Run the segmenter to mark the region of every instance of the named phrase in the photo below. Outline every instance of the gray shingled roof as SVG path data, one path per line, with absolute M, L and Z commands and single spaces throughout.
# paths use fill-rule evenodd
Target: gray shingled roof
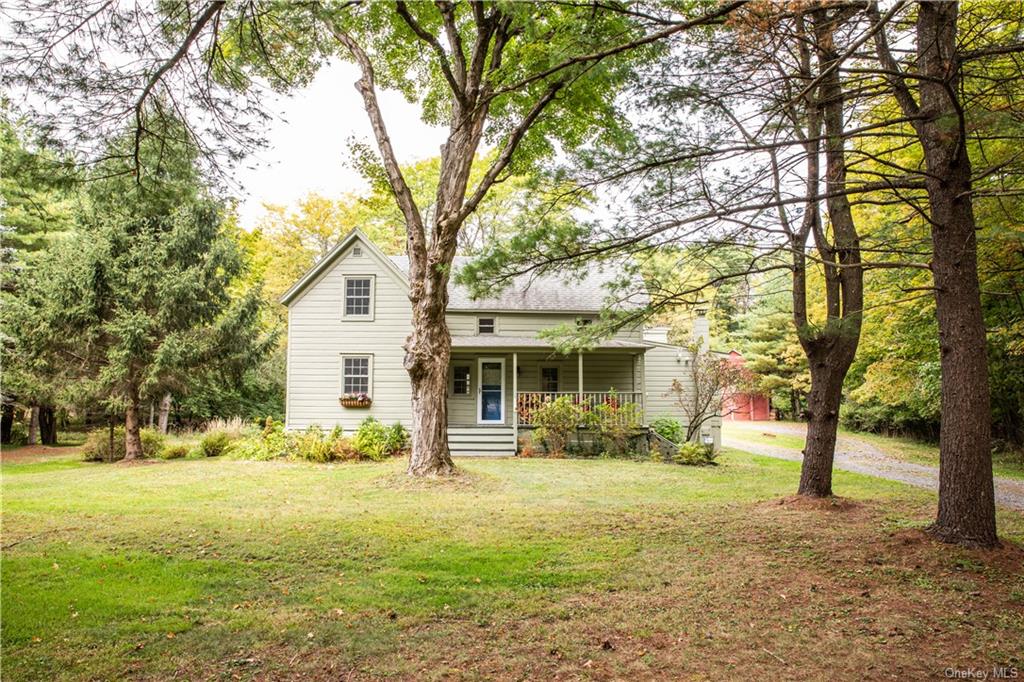
M 614 281 L 617 275 L 608 266 L 602 267 L 594 265 L 583 280 L 569 279 L 553 275 L 548 275 L 532 278 L 525 276 L 519 278 L 496 297 L 473 300 L 464 286 L 452 283 L 449 290 L 449 310 L 508 311 L 552 311 L 599 312 L 610 292 L 607 285 Z M 647 303 L 647 294 L 637 292 L 619 305 L 625 308 L 641 307 Z M 408 275 L 408 256 L 389 256 L 393 263 Z M 456 271 L 471 259 L 467 257 L 456 257 L 452 267 Z

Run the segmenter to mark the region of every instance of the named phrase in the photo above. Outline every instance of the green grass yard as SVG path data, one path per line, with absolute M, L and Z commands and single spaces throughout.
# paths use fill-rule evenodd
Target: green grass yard
M 985 553 L 935 545 L 919 531 L 935 511 L 928 493 L 890 482 L 837 471 L 835 487 L 843 502 L 810 505 L 786 499 L 798 481 L 798 464 L 728 451 L 720 466 L 700 469 L 650 463 L 562 460 L 459 460 L 464 475 L 451 481 L 410 481 L 401 475 L 402 463 L 325 465 L 184 459 L 131 466 L 78 463 L 71 454 L 3 463 L 2 671 L 3 679 L 347 679 L 551 679 L 650 679 L 763 676 L 797 679 L 939 676 L 947 666 L 1024 665 L 1024 550 L 1024 516 L 1000 511 L 1004 549 Z

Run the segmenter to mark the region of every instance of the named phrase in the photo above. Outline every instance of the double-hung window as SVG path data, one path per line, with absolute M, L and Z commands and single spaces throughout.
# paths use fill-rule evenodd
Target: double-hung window
M 470 392 L 470 366 L 455 366 L 453 369 L 453 395 L 468 395 Z
M 343 355 L 342 360 L 342 394 L 371 394 L 372 355 Z
M 370 276 L 345 276 L 344 281 L 344 300 L 343 317 L 348 318 L 372 320 L 374 311 L 374 278 Z

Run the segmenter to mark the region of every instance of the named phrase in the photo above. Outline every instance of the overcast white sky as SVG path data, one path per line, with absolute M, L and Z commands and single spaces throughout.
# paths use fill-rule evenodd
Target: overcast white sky
M 373 144 L 372 131 L 359 94 L 354 87 L 359 72 L 353 64 L 338 62 L 321 69 L 312 84 L 275 104 L 268 101 L 276 117 L 266 134 L 269 145 L 254 155 L 238 170 L 236 179 L 243 187 L 238 192 L 241 225 L 247 229 L 254 228 L 263 212 L 262 203 L 291 204 L 311 191 L 332 197 L 366 188 L 363 179 L 347 162 L 348 139 L 354 137 Z M 407 102 L 401 94 L 391 91 L 379 91 L 381 105 L 396 153 L 402 163 L 438 155 L 445 138 L 445 129 L 428 127 L 420 119 L 418 105 Z

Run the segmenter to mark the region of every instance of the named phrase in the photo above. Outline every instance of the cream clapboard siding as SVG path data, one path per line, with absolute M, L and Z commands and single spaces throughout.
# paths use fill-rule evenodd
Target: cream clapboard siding
M 411 423 L 411 396 L 408 376 L 403 366 L 403 343 L 411 328 L 411 308 L 404 283 L 367 248 L 363 248 L 361 257 L 351 256 L 351 249 L 344 254 L 289 307 L 287 403 L 287 428 L 302 429 L 314 424 L 329 428 L 338 425 L 347 430 L 354 430 L 362 420 L 371 415 L 387 423 L 401 421 L 408 427 Z M 371 394 L 374 404 L 368 409 L 343 408 L 339 403 L 341 388 L 341 358 L 342 354 L 373 355 Z M 374 318 L 371 322 L 342 319 L 345 275 L 372 275 L 374 279 Z
M 479 358 L 500 358 L 505 360 L 505 424 L 511 424 L 511 412 L 515 404 L 512 382 L 512 354 L 504 352 L 484 353 L 454 351 L 452 357 L 449 378 L 449 395 L 448 399 L 449 421 L 451 425 L 477 425 Z M 613 389 L 620 391 L 643 391 L 642 365 L 638 355 L 630 352 L 584 354 L 584 392 L 606 391 Z M 542 353 L 519 352 L 517 360 L 519 369 L 518 388 L 519 392 L 540 390 L 540 372 L 542 367 L 557 367 L 559 371 L 559 391 L 578 391 L 578 360 L 576 355 L 564 356 Z M 468 366 L 470 370 L 470 393 L 466 395 L 455 395 L 453 391 L 454 366 Z
M 666 344 L 652 343 L 653 347 L 646 352 L 643 360 L 646 385 L 646 417 L 648 422 L 659 417 L 667 416 L 683 420 L 681 410 L 676 404 L 677 398 L 671 391 L 673 380 L 679 379 L 688 393 L 693 390 L 693 380 L 689 363 L 692 359 L 692 353 L 684 348 Z M 715 447 L 719 448 L 721 444 L 721 418 L 717 416 L 704 424 L 715 439 Z
M 352 256 L 351 246 L 289 305 L 288 331 L 286 419 L 288 429 L 302 429 L 315 424 L 328 428 L 338 425 L 350 431 L 369 415 L 388 423 L 399 421 L 411 425 L 410 382 L 403 366 L 402 345 L 411 328 L 411 311 L 404 282 L 371 249 L 363 248 L 361 257 Z M 676 360 L 679 354 L 688 359 L 688 351 L 665 344 L 655 344 L 644 354 L 636 350 L 600 351 L 584 354 L 583 391 L 644 391 L 647 420 L 663 415 L 679 415 L 672 396 L 666 396 L 674 378 L 689 378 L 689 366 Z M 505 362 L 505 423 L 510 425 L 514 408 L 512 354 L 507 351 L 453 351 L 452 364 L 470 366 L 470 394 L 453 396 L 449 369 L 449 423 L 453 425 L 477 425 L 478 406 L 477 399 L 479 357 L 502 358 Z M 540 390 L 540 368 L 552 365 L 559 368 L 559 391 L 578 390 L 577 355 L 562 356 L 530 349 L 519 353 L 518 390 L 523 391 Z M 372 356 L 371 394 L 374 404 L 368 409 L 343 408 L 339 403 L 341 391 L 341 357 L 345 354 Z M 572 313 L 496 312 L 497 336 L 532 337 L 545 328 L 575 321 L 578 316 Z M 345 275 L 368 275 L 374 278 L 374 320 L 342 319 Z M 456 336 L 475 335 L 477 317 L 488 313 L 454 311 L 447 316 L 451 333 Z M 623 330 L 614 338 L 626 341 L 642 341 L 641 330 Z M 711 423 L 716 442 L 720 439 L 720 418 Z

